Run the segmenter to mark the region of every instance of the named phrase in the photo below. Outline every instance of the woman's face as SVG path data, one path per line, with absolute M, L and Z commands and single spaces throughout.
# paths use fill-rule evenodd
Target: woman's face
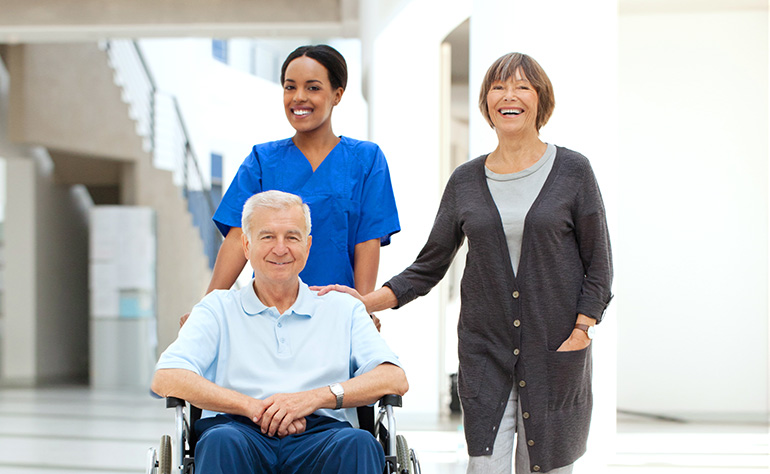
M 286 116 L 293 128 L 299 132 L 311 132 L 329 124 L 333 107 L 339 103 L 344 90 L 341 88 L 333 89 L 329 81 L 327 69 L 317 61 L 306 56 L 302 56 L 295 59 L 287 66 L 283 85 L 284 89 L 284 103 Z
M 500 133 L 538 133 L 536 124 L 538 104 L 538 94 L 521 70 L 517 70 L 514 76 L 505 81 L 497 81 L 493 82 L 487 94 L 487 104 L 488 112 L 496 131 Z

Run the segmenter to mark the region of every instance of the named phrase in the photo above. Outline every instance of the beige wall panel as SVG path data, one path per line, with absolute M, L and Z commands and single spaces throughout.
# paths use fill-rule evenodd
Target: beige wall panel
M 36 25 L 100 25 L 206 23 L 283 22 L 298 22 L 302 21 L 325 22 L 340 20 L 341 4 L 351 4 L 342 0 L 302 0 L 289 3 L 272 0 L 114 0 L 80 0 L 75 2 L 56 0 L 3 0 L 2 5 L 3 14 L 0 18 L 0 26 Z
M 11 78 L 10 114 L 14 118 L 10 123 L 9 137 L 12 141 L 32 145 L 37 145 L 94 156 L 118 159 L 135 159 L 142 156 L 141 141 L 134 131 L 134 124 L 128 116 L 128 107 L 121 99 L 120 90 L 113 82 L 112 71 L 108 65 L 106 53 L 98 49 L 96 44 L 75 44 L 44 44 L 12 46 L 8 48 L 8 67 Z

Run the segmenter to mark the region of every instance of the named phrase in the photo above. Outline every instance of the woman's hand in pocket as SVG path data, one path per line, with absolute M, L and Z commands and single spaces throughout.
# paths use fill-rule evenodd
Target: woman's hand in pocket
M 579 351 L 584 349 L 590 345 L 591 341 L 586 332 L 576 328 L 574 328 L 569 338 L 563 342 L 557 350 L 557 352 Z

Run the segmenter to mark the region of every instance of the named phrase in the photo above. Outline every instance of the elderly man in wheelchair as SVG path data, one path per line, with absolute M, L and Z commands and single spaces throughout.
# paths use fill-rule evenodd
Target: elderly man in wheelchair
M 319 297 L 302 282 L 298 275 L 306 261 L 311 245 L 309 209 L 298 196 L 271 190 L 251 197 L 243 207 L 243 250 L 254 271 L 253 283 L 239 290 L 214 291 L 197 304 L 176 339 L 159 358 L 151 390 L 162 397 L 179 397 L 204 410 L 202 418 L 192 428 L 198 440 L 194 458 L 195 470 L 204 474 L 253 472 L 276 473 L 382 473 L 386 465 L 383 447 L 369 432 L 355 428 L 355 407 L 370 404 L 389 394 L 402 395 L 409 389 L 406 377 L 395 354 L 387 346 L 360 302 L 346 294 L 334 293 Z

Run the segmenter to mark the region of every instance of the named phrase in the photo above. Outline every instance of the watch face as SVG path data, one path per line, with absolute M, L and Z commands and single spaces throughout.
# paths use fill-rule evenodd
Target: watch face
M 589 338 L 592 339 L 594 338 L 595 332 L 595 327 L 593 326 L 589 326 L 588 330 L 586 331 Z

